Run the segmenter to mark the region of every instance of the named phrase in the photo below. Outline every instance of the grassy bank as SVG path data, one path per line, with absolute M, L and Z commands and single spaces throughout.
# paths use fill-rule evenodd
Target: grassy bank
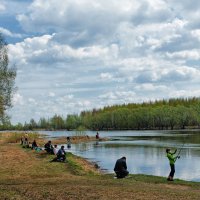
M 180 180 L 176 180 L 173 182 L 167 182 L 165 177 L 159 177 L 143 175 L 130 175 L 129 178 L 123 179 L 114 179 L 112 174 L 103 175 L 94 166 L 85 160 L 70 153 L 67 154 L 67 163 L 48 162 L 54 157 L 43 152 L 38 152 L 28 149 L 21 148 L 20 143 L 11 143 L 5 142 L 4 137 L 1 137 L 0 154 L 0 159 L 1 163 L 0 168 L 0 199 L 21 199 L 46 199 L 51 200 L 56 199 L 60 200 L 77 199 L 131 199 L 152 200 L 156 199 L 165 200 L 189 199 L 194 200 L 200 199 L 200 183 L 189 182 Z

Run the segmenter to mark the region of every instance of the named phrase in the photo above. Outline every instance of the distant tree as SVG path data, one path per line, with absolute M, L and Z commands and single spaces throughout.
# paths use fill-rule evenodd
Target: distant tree
M 38 128 L 49 130 L 50 128 L 50 124 L 49 119 L 41 118 L 40 119 L 37 126 L 38 126 Z
M 15 125 L 15 129 L 18 130 L 23 130 L 23 124 L 21 123 L 17 123 L 19 124 Z
M 67 115 L 66 123 L 66 127 L 68 130 L 72 130 L 78 128 L 81 124 L 81 120 L 79 116 L 77 115 Z
M 37 124 L 34 119 L 31 119 L 29 123 L 29 130 L 33 130 L 33 129 L 37 128 Z
M 64 121 L 62 117 L 58 115 L 54 115 L 51 119 L 50 122 L 51 126 L 54 130 L 63 129 L 64 129 L 64 125 L 65 125 Z
M 7 44 L 4 39 L 4 38 L 0 32 L 0 123 L 4 123 L 3 122 L 6 117 L 6 115 L 5 111 L 9 108 L 11 107 L 11 100 L 14 88 L 14 82 L 16 75 L 16 70 L 13 68 L 9 68 L 8 63 L 9 65 L 9 61 L 7 51 Z

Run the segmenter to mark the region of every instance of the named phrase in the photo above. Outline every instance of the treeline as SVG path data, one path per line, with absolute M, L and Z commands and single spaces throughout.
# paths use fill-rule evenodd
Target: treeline
M 25 125 L 19 124 L 11 127 L 15 129 L 22 130 L 42 129 L 49 130 L 54 130 L 63 129 L 72 130 L 76 129 L 80 126 L 90 130 L 133 130 L 168 129 L 176 129 L 195 128 L 199 128 L 200 124 L 200 98 L 189 98 L 185 99 L 180 98 L 174 99 L 164 100 L 152 102 L 126 104 L 122 105 L 117 105 L 105 107 L 102 109 L 94 109 L 90 111 L 84 111 L 77 115 L 69 115 L 65 118 L 61 116 L 56 115 L 49 119 L 42 118 L 37 122 L 33 119 L 28 123 L 23 124 Z
M 93 111 L 83 112 L 80 115 L 84 126 L 89 129 L 96 130 L 94 129 L 103 130 L 107 129 L 120 130 L 125 130 L 158 129 L 176 129 L 195 128 L 199 128 L 200 122 L 200 98 L 189 98 L 185 99 L 180 98 L 176 99 L 163 100 L 152 102 L 147 102 L 139 104 L 130 104 L 118 105 L 107 107 L 97 110 L 93 109 Z
M 43 130 L 74 130 L 80 128 L 81 126 L 80 116 L 76 115 L 68 115 L 65 119 L 63 116 L 57 115 L 55 115 L 51 118 L 46 119 L 44 118 L 39 118 L 41 119 L 37 122 L 33 119 L 30 120 L 30 122 L 25 122 L 24 124 L 20 123 L 16 124 L 18 125 L 13 125 L 9 122 L 2 124 L 0 124 L 0 130 L 38 130 L 36 129 Z

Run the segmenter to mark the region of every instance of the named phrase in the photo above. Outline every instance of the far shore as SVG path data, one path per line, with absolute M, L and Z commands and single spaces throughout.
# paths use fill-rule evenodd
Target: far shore
M 185 126 L 184 128 L 176 127 L 172 128 L 174 129 L 168 128 L 153 128 L 155 129 L 150 128 L 146 128 L 132 129 L 114 129 L 112 128 L 104 129 L 93 130 L 87 129 L 83 131 L 90 131 L 99 132 L 104 131 L 102 132 L 111 131 L 178 131 L 195 130 L 200 130 L 200 126 Z M 32 129 L 22 130 L 24 129 L 20 130 L 14 129 L 12 130 L 0 130 L 1 133 L 1 131 L 6 132 L 34 132 L 47 131 L 51 132 L 56 131 L 61 131 L 65 132 L 72 131 L 78 131 L 75 129 L 69 129 L 71 130 L 65 129 Z

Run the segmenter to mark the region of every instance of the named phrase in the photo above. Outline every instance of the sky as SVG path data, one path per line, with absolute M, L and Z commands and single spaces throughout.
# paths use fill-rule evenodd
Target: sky
M 17 71 L 16 84 L 17 90 L 13 96 L 13 106 L 9 111 L 12 123 L 29 122 L 32 117 L 37 121 L 41 117 L 51 117 L 55 114 L 65 117 L 69 114 L 78 114 L 82 111 L 117 104 L 137 103 L 162 99 L 196 97 L 200 97 L 200 1 L 192 0 L 184 0 L 178 1 L 168 0 L 40 0 L 0 0 L 0 30 L 9 44 L 9 66 L 16 66 Z

